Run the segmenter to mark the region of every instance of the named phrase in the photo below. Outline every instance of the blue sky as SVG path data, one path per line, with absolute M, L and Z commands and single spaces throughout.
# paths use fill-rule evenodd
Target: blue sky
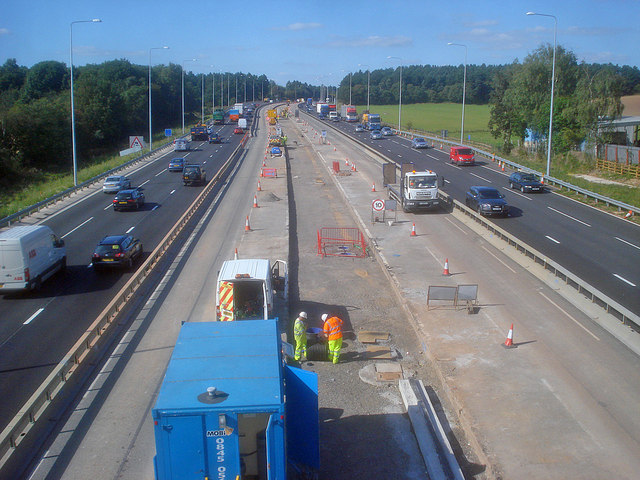
M 170 46 L 169 50 L 153 50 L 152 63 L 185 63 L 185 69 L 198 73 L 220 71 L 264 73 L 282 85 L 290 80 L 334 85 L 350 71 L 394 67 L 401 61 L 387 56 L 401 57 L 403 64 L 459 65 L 464 62 L 464 48 L 446 45 L 451 42 L 468 45 L 468 64 L 504 64 L 520 60 L 544 43 L 553 43 L 553 18 L 525 15 L 529 11 L 555 15 L 558 20 L 558 43 L 576 54 L 579 61 L 640 66 L 640 2 L 636 0 L 516 0 L 384 1 L 373 0 L 223 1 L 204 0 L 184 2 L 154 0 L 33 0 L 27 1 L 3 0 L 0 18 L 0 63 L 14 57 L 20 65 L 31 66 L 39 61 L 56 60 L 69 64 L 70 22 L 98 18 L 103 22 L 75 24 L 73 28 L 74 64 L 81 65 L 125 58 L 136 64 L 148 65 L 150 47 Z

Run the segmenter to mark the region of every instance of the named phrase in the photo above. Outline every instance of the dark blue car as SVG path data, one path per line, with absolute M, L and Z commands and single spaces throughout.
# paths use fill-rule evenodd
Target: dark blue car
M 542 192 L 544 188 L 543 184 L 539 181 L 535 175 L 531 173 L 519 172 L 515 172 L 510 175 L 509 180 L 509 185 L 511 189 L 518 188 L 522 193 L 529 192 Z
M 509 207 L 503 194 L 493 187 L 479 186 L 471 186 L 466 194 L 465 202 L 468 207 L 474 209 L 481 215 L 486 216 L 497 215 L 506 217 L 509 212 Z
M 170 161 L 168 167 L 169 172 L 170 171 L 176 171 L 181 172 L 183 171 L 184 163 L 184 158 L 175 158 L 171 160 Z

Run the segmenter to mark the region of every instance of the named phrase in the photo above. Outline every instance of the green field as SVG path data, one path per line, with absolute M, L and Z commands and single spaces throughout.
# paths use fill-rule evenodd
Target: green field
M 462 105 L 450 103 L 426 103 L 424 104 L 411 104 L 402 106 L 402 124 L 404 130 L 411 129 L 440 135 L 441 130 L 448 130 L 448 136 L 452 139 L 460 139 Z M 489 105 L 467 105 L 465 107 L 465 142 L 471 135 L 471 141 L 494 145 L 498 144 L 497 140 L 492 137 L 488 128 L 488 123 L 490 115 Z M 370 105 L 371 113 L 380 113 L 383 124 L 396 127 L 398 123 L 398 105 Z M 362 112 L 366 110 L 366 105 L 357 105 L 357 111 Z

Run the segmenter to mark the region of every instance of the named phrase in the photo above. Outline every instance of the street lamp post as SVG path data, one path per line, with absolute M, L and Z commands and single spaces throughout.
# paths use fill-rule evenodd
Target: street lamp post
M 359 64 L 359 66 L 366 66 L 367 68 L 367 80 L 368 78 L 367 85 L 367 112 L 369 112 L 370 104 L 370 66 L 365 64 Z
M 349 75 L 349 87 L 350 85 L 349 94 L 349 105 L 352 105 L 352 72 L 350 72 Z
M 183 60 L 182 65 L 182 86 L 181 90 L 182 94 L 181 96 L 182 100 L 182 133 L 184 136 L 185 130 L 185 123 L 184 119 L 185 115 L 185 109 L 184 88 L 184 66 L 185 62 L 189 61 L 193 61 L 194 62 L 198 60 L 194 59 L 186 59 L 188 60 Z
M 465 51 L 464 67 L 463 84 L 462 110 L 461 131 L 460 143 L 462 144 L 464 140 L 464 129 L 465 107 L 466 81 L 467 56 L 467 45 L 457 43 L 449 42 L 448 45 L 453 46 L 460 46 L 464 47 Z
M 204 124 L 204 73 L 202 73 L 201 76 L 201 123 Z
M 400 78 L 399 93 L 399 97 L 398 128 L 399 133 L 401 130 L 401 114 L 402 102 L 401 104 L 402 98 L 402 63 L 403 59 L 399 57 L 389 56 L 386 58 L 391 59 L 396 59 L 400 60 Z
M 536 15 L 554 18 L 554 39 L 553 54 L 552 67 L 551 90 L 549 125 L 547 157 L 547 161 L 546 176 L 548 177 L 550 173 L 551 149 L 552 141 L 553 113 L 554 92 L 555 74 L 556 45 L 557 37 L 557 17 L 553 15 L 533 12 L 527 12 L 526 15 Z
M 149 82 L 148 80 L 149 86 L 149 122 L 149 151 L 152 151 L 152 98 L 151 75 L 151 51 L 156 50 L 169 49 L 168 45 L 161 47 L 151 47 L 149 50 Z
M 212 117 L 215 110 L 215 72 L 212 72 Z M 214 68 L 214 65 L 210 65 L 210 68 Z
M 74 103 L 73 60 L 73 25 L 77 23 L 101 23 L 102 19 L 96 19 L 76 21 L 70 22 L 70 86 L 71 108 L 72 138 L 72 154 L 73 170 L 74 186 L 77 186 L 77 169 L 76 148 L 75 125 Z

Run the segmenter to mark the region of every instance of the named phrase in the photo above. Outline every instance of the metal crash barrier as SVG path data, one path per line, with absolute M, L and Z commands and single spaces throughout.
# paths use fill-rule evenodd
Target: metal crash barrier
M 461 284 L 463 285 L 451 286 L 440 286 L 432 285 L 428 286 L 427 297 L 427 306 L 430 310 L 431 302 L 436 301 L 440 301 L 451 302 L 452 307 L 457 307 L 460 305 L 464 305 L 471 314 L 474 310 L 478 302 L 477 298 L 478 286 L 477 284 Z
M 334 256 L 362 258 L 366 256 L 366 241 L 364 236 L 358 228 L 322 227 L 317 232 L 317 255 L 326 256 Z

